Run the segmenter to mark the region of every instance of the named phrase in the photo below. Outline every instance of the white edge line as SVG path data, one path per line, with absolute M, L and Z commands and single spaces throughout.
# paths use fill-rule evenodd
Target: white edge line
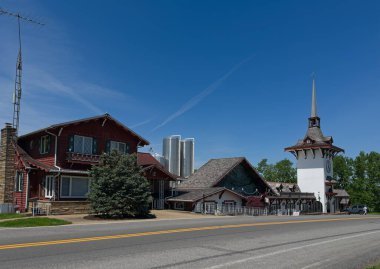
M 265 254 L 247 258 L 233 261 L 204 268 L 205 269 L 217 269 L 230 266 L 234 266 L 234 265 L 263 258 L 284 253 L 291 251 L 302 249 L 308 247 L 316 246 L 347 239 L 355 238 L 357 237 L 364 236 L 376 233 L 379 233 L 380 231 L 372 231 L 374 232 L 369 232 L 355 235 L 338 238 L 320 242 L 318 242 L 310 244 L 286 249 L 277 251 L 270 253 Z

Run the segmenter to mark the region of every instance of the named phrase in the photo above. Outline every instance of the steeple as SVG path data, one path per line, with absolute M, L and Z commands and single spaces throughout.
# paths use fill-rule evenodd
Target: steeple
M 307 149 L 312 149 L 313 151 L 317 149 L 324 149 L 323 156 L 327 153 L 332 154 L 336 154 L 340 152 L 345 151 L 344 150 L 333 145 L 333 140 L 331 136 L 324 136 L 321 129 L 320 124 L 320 119 L 317 113 L 316 90 L 315 82 L 315 78 L 313 76 L 312 85 L 312 92 L 311 113 L 308 119 L 308 127 L 305 135 L 303 139 L 298 140 L 296 144 L 290 147 L 285 148 L 285 152 L 286 151 L 294 153 L 298 160 L 298 153 L 302 152 Z
M 320 119 L 318 116 L 317 111 L 316 94 L 315 79 L 313 76 L 312 85 L 312 98 L 311 111 L 311 115 L 309 119 L 309 128 L 314 127 L 320 127 Z
M 317 110 L 316 97 L 315 80 L 313 77 L 312 84 L 312 99 L 311 114 L 311 118 L 313 118 L 317 117 Z

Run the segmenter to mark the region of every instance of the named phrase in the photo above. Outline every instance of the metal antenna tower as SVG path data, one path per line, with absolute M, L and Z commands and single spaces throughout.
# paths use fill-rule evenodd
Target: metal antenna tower
M 22 60 L 21 37 L 21 31 L 20 20 L 22 20 L 31 23 L 37 24 L 43 26 L 44 24 L 31 19 L 26 17 L 21 16 L 19 13 L 15 13 L 9 12 L 1 8 L 0 9 L 0 15 L 7 15 L 12 16 L 17 18 L 18 22 L 18 31 L 19 47 L 16 66 L 16 72 L 15 85 L 13 97 L 13 104 L 14 108 L 13 113 L 13 122 L 12 127 L 15 128 L 15 132 L 16 136 L 18 135 L 19 123 L 20 110 L 20 106 L 22 91 Z

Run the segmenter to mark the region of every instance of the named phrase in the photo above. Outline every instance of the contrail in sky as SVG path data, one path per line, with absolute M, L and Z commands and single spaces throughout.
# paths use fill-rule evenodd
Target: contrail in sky
M 142 122 L 137 123 L 134 125 L 130 126 L 131 129 L 144 125 L 152 121 L 152 119 L 148 119 Z
M 253 56 L 249 56 L 249 57 L 243 60 L 231 69 L 224 75 L 215 81 L 206 88 L 201 92 L 195 96 L 193 97 L 188 101 L 177 111 L 171 115 L 160 124 L 155 127 L 152 131 L 154 131 L 162 127 L 171 121 L 175 119 L 195 106 L 200 102 L 206 97 L 212 93 L 228 78 L 238 69 L 244 64 L 252 59 Z

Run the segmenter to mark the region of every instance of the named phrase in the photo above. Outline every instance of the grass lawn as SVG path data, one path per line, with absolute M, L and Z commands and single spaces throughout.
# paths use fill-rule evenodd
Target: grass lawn
M 11 227 L 9 228 L 15 227 L 13 228 L 20 227 L 29 227 L 46 226 L 50 226 L 63 225 L 70 224 L 72 223 L 64 220 L 44 217 L 35 217 L 33 218 L 19 219 L 0 222 L 0 227 Z
M 27 216 L 23 214 L 11 213 L 3 213 L 5 214 L 0 214 L 0 220 L 6 219 L 10 219 L 19 218 L 25 217 Z
M 380 264 L 372 266 L 365 268 L 368 269 L 380 269 Z

